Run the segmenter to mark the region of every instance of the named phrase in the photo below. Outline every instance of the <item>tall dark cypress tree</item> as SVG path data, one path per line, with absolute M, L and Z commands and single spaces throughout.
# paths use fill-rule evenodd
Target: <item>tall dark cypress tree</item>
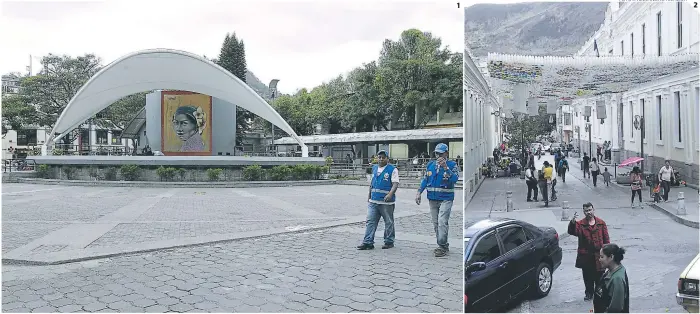
M 217 63 L 222 67 L 244 82 L 246 82 L 246 77 L 247 69 L 245 55 L 245 50 L 243 41 L 238 39 L 235 33 L 231 34 L 227 34 L 222 45 Z M 241 146 L 243 136 L 247 133 L 251 127 L 251 123 L 247 122 L 253 118 L 253 114 L 250 112 L 237 106 L 236 127 L 236 145 Z

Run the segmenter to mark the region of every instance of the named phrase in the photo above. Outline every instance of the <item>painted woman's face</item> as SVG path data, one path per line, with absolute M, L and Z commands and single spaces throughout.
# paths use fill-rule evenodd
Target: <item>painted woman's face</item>
M 183 114 L 179 114 L 174 117 L 173 123 L 173 127 L 175 132 L 180 140 L 185 141 L 197 132 L 197 128 L 187 116 Z

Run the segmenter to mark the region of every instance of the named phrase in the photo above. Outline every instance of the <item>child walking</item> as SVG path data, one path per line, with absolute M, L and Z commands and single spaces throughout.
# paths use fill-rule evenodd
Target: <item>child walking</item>
M 606 168 L 605 166 L 604 171 L 602 174 L 604 178 L 604 183 L 607 185 L 605 186 L 609 186 L 610 182 L 610 180 L 611 174 L 609 172 L 607 166 Z

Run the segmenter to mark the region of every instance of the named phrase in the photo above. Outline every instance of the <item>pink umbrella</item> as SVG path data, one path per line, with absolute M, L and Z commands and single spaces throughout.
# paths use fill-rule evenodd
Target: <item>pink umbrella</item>
M 622 167 L 637 163 L 644 160 L 644 158 L 638 157 L 631 157 L 621 162 L 618 167 Z

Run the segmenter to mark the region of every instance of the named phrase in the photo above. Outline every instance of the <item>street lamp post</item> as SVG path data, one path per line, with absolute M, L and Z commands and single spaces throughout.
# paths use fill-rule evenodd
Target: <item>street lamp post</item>
M 635 129 L 640 130 L 640 150 L 641 158 L 644 158 L 644 144 L 645 128 L 644 117 L 640 115 L 635 115 L 634 118 L 634 125 Z M 640 163 L 642 174 L 644 173 L 644 161 L 643 159 Z

